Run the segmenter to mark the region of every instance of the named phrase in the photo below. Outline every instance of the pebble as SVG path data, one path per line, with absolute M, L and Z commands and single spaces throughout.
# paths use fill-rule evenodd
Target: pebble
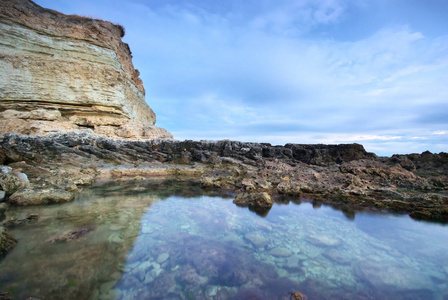
M 266 246 L 269 242 L 269 240 L 261 235 L 257 233 L 252 232 L 245 235 L 245 238 L 251 242 L 254 246 L 258 247 L 262 247 Z
M 276 257 L 287 257 L 291 255 L 292 254 L 291 250 L 290 250 L 286 248 L 282 248 L 278 247 L 279 248 L 275 248 L 269 251 L 269 254 Z
M 158 264 L 162 264 L 163 263 L 169 258 L 169 254 L 167 253 L 163 253 L 159 255 L 156 261 L 157 261 Z

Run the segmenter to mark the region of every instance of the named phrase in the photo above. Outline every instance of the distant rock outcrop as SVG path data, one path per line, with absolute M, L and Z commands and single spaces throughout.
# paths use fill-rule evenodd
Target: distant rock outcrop
M 99 134 L 104 134 L 110 137 L 138 139 L 157 138 L 173 138 L 165 129 L 154 126 L 156 119 L 155 114 L 145 101 L 145 92 L 138 71 L 134 69 L 131 52 L 128 45 L 122 42 L 121 38 L 124 34 L 124 28 L 109 22 L 72 15 L 67 15 L 41 7 L 28 0 L 1 0 L 0 6 L 0 134 L 11 132 L 33 135 L 44 135 L 48 133 L 84 129 L 90 129 Z

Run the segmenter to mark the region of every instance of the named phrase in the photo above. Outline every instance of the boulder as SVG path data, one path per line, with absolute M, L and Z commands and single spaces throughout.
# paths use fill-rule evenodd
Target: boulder
M 38 190 L 32 189 L 30 188 L 21 190 L 13 194 L 9 199 L 10 204 L 20 206 L 38 205 L 69 202 L 75 199 L 74 193 L 59 189 L 53 188 L 49 188 Z
M 0 184 L 4 191 L 8 194 L 12 194 L 19 190 L 24 188 L 28 186 L 29 185 L 29 181 L 27 175 L 23 173 L 19 172 L 8 172 L 5 174 L 1 174 L 0 177 Z
M 265 192 L 259 193 L 247 193 L 243 192 L 245 193 L 240 193 L 236 195 L 236 197 L 233 202 L 234 203 L 239 206 L 247 207 L 255 209 L 270 209 L 274 203 L 274 201 L 271 197 L 270 195 Z

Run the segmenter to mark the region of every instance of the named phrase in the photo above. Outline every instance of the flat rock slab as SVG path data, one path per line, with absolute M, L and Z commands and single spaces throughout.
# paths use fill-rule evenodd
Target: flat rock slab
M 269 242 L 269 240 L 258 233 L 249 233 L 245 235 L 245 239 L 246 239 L 251 242 L 254 246 L 258 247 L 262 247 L 266 246 Z
M 323 256 L 336 263 L 342 265 L 347 265 L 351 263 L 352 262 L 352 258 L 348 256 L 347 255 L 345 252 L 335 249 L 329 249 L 323 253 Z
M 20 206 L 40 205 L 56 203 L 63 203 L 72 201 L 75 197 L 74 193 L 69 192 L 61 189 L 48 188 L 46 189 L 37 190 L 33 189 L 24 189 L 20 190 L 15 193 L 9 198 L 10 204 Z
M 313 235 L 309 235 L 306 239 L 306 241 L 316 246 L 321 247 L 334 247 L 338 246 L 342 244 L 342 240 L 336 237 L 334 237 L 327 235 L 323 235 L 311 234 Z
M 81 228 L 76 230 L 64 233 L 49 240 L 49 242 L 54 243 L 61 243 L 76 240 L 87 234 L 89 232 L 94 230 L 94 226 L 85 226 Z
M 295 270 L 299 270 L 300 268 L 300 264 L 299 266 L 300 261 L 300 257 L 299 257 L 296 255 L 292 256 L 289 256 L 287 260 L 285 266 L 286 269 L 294 271 Z
M 292 252 L 292 251 L 286 248 L 282 248 L 278 247 L 279 248 L 273 248 L 273 249 L 269 251 L 269 254 L 276 257 L 286 257 L 291 256 Z

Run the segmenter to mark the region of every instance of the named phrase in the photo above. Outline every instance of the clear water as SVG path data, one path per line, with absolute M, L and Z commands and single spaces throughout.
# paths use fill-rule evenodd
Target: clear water
M 182 184 L 171 182 L 141 182 L 136 185 L 111 183 L 88 190 L 72 203 L 62 205 L 30 208 L 19 208 L 9 211 L 9 217 L 27 213 L 38 213 L 39 220 L 9 230 L 20 242 L 0 263 L 0 292 L 7 293 L 11 298 L 25 299 L 31 296 L 43 299 L 289 299 L 291 292 L 300 292 L 310 299 L 448 299 L 448 226 L 414 221 L 406 216 L 356 214 L 355 218 L 326 206 L 315 208 L 309 203 L 295 204 L 276 204 L 265 218 L 234 205 L 230 196 L 206 194 L 193 184 Z M 49 242 L 55 237 L 82 228 L 89 228 L 88 232 L 71 241 L 59 243 Z

